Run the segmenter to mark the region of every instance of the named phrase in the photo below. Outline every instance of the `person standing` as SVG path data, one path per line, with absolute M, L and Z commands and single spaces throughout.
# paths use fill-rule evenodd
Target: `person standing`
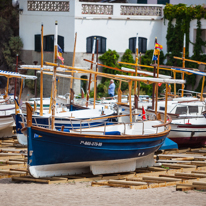
M 110 80 L 110 84 L 108 89 L 108 93 L 110 97 L 113 97 L 115 92 L 115 87 L 114 80 Z

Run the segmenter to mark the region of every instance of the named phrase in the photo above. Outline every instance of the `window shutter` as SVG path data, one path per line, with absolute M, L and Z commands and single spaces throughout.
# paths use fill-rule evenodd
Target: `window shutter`
M 143 4 L 147 4 L 147 0 L 138 0 L 137 3 Z
M 87 37 L 86 42 L 86 52 L 88 53 L 92 53 L 92 37 Z
M 133 51 L 133 38 L 130 38 L 129 41 L 129 49 L 133 52 L 131 53 L 135 53 Z
M 142 38 L 142 46 L 143 50 L 142 48 L 142 53 L 146 53 L 147 47 L 147 39 L 146 38 Z
M 139 52 L 144 53 L 146 53 L 147 47 L 147 39 L 142 37 L 140 37 L 138 38 L 139 42 L 138 48 L 139 46 Z
M 102 47 L 100 53 L 105 53 L 106 51 L 106 38 L 102 37 L 102 45 L 101 43 Z
M 131 39 L 130 37 L 129 45 L 129 49 L 133 52 L 131 53 L 136 53 L 136 37 L 132 37 Z
M 170 0 L 158 0 L 157 3 L 159 4 L 163 4 L 170 3 Z
M 37 52 L 41 52 L 41 35 L 40 34 L 36 34 L 35 37 L 35 51 Z
M 58 44 L 61 48 L 64 53 L 64 37 L 63 36 L 59 36 L 58 34 Z
M 142 50 L 143 50 L 142 43 L 142 37 L 138 37 L 138 50 L 140 54 L 140 52 L 143 53 Z

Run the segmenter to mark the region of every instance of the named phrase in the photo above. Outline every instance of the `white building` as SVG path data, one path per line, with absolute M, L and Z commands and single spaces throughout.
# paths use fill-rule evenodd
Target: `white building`
M 158 43 L 163 45 L 163 52 L 166 53 L 166 42 L 167 20 L 164 25 L 163 14 L 164 5 L 159 3 L 164 3 L 168 2 L 173 4 L 182 3 L 193 4 L 192 0 L 162 0 L 128 0 L 129 3 L 120 4 L 118 3 L 95 3 L 79 2 L 79 0 L 64 0 L 58 1 L 54 0 L 44 1 L 39 1 L 19 0 L 20 16 L 19 34 L 23 41 L 23 50 L 21 58 L 26 64 L 33 64 L 33 61 L 38 61 L 40 64 L 40 41 L 41 25 L 43 22 L 44 28 L 44 61 L 53 61 L 53 37 L 55 29 L 54 25 L 56 20 L 58 21 L 58 26 L 59 44 L 62 48 L 64 52 L 63 56 L 65 60 L 65 65 L 72 65 L 72 61 L 75 35 L 77 31 L 77 37 L 75 66 L 85 67 L 89 68 L 90 64 L 82 60 L 85 59 L 91 59 L 92 40 L 95 35 L 99 40 L 99 55 L 109 49 L 116 50 L 121 56 L 125 50 L 129 48 L 133 50 L 135 43 L 136 32 L 140 38 L 139 50 L 143 53 L 149 49 L 154 49 L 154 40 L 157 36 Z M 190 32 L 190 40 L 194 41 L 196 22 L 195 20 L 191 22 L 190 29 L 194 32 Z M 80 94 L 81 82 L 75 81 L 74 89 L 76 94 Z M 48 91 L 51 87 L 51 81 L 44 82 L 44 93 Z M 202 28 L 206 30 L 206 20 L 202 20 Z M 199 4 L 205 3 L 205 0 L 200 0 L 195 2 Z M 190 55 L 194 46 L 190 45 Z M 63 92 L 68 92 L 68 85 Z M 81 77 L 80 73 L 75 76 Z M 143 2 L 144 4 L 139 4 Z

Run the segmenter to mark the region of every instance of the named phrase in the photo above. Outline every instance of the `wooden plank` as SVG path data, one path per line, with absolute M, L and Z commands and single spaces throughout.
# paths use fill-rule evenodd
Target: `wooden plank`
M 176 176 L 172 175 L 159 175 L 159 177 L 165 177 L 172 178 L 176 178 L 184 180 L 191 179 L 197 179 L 197 177 L 193 177 L 189 176 L 191 177 L 177 175 Z
M 56 178 L 58 177 L 50 178 L 39 178 L 23 177 L 12 177 L 12 181 L 21 181 L 30 182 L 41 183 L 52 184 L 65 183 L 67 182 L 67 178 Z
M 24 168 L 25 167 L 26 169 L 27 165 L 25 164 L 17 164 L 9 165 L 5 165 L 1 164 L 3 165 L 0 164 L 0 172 L 2 170 L 14 168 Z
M 26 174 L 26 172 L 20 171 L 16 171 L 4 170 L 0 170 L 0 175 L 1 173 L 12 174 Z
M 186 191 L 195 189 L 199 190 L 206 189 L 206 186 L 202 185 L 198 185 L 186 184 L 177 184 L 176 187 L 176 191 Z
M 191 171 L 191 173 L 195 173 L 206 174 L 206 171 Z
M 108 184 L 118 184 L 125 185 L 136 186 L 143 185 L 147 185 L 147 183 L 145 182 L 129 181 L 121 180 L 110 180 L 109 179 Z
M 181 181 L 181 179 L 175 178 L 161 177 L 152 177 L 146 176 L 141 178 L 144 180 L 156 180 L 164 182 L 170 182 L 177 181 Z
M 181 164 L 177 164 L 163 163 L 162 166 L 172 168 L 196 168 L 196 166 L 194 165 L 189 165 Z
M 184 176 L 193 177 L 202 178 L 206 178 L 206 174 L 192 173 L 186 173 L 179 172 L 175 173 L 175 177 L 177 175 L 178 176 Z
M 37 179 L 28 177 L 12 177 L 12 181 L 20 181 L 29 182 L 33 182 L 44 183 L 49 184 L 49 182 L 50 180 Z

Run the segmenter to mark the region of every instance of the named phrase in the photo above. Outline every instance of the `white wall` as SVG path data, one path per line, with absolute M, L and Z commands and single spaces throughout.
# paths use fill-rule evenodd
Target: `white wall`
M 61 12 L 39 11 L 28 11 L 27 8 L 27 0 L 20 0 L 20 4 L 19 8 L 23 8 L 23 12 L 20 16 L 19 34 L 23 41 L 24 47 L 23 45 L 23 50 L 34 50 L 34 35 L 37 34 L 41 34 L 41 25 L 43 22 L 44 28 L 44 35 L 48 35 L 56 33 L 55 32 L 55 22 L 57 19 L 58 23 L 58 35 L 64 36 L 64 40 L 65 46 L 64 50 L 67 52 L 72 52 L 73 50 L 74 34 L 74 21 L 75 3 L 74 1 L 70 1 L 70 11 L 68 12 Z M 55 0 L 50 0 L 53 1 Z
M 129 38 L 136 37 L 136 33 L 138 33 L 139 37 L 144 37 L 148 39 L 147 44 L 147 49 L 154 49 L 154 40 L 156 36 L 160 41 L 165 34 L 162 34 L 162 30 L 163 24 L 162 16 L 145 16 L 125 15 L 121 15 L 121 10 L 120 8 L 122 4 L 110 4 L 106 3 L 102 4 L 98 3 L 98 5 L 113 5 L 113 15 L 84 14 L 81 13 L 81 5 L 86 3 L 83 3 L 76 1 L 75 26 L 75 32 L 77 32 L 78 36 L 76 51 L 86 53 L 86 38 L 90 36 L 94 36 L 94 35 L 106 37 L 107 39 L 107 49 L 115 50 L 118 52 L 123 52 L 129 48 Z M 87 3 L 89 5 L 93 3 Z M 164 49 L 165 47 L 164 43 L 163 45 Z M 126 5 L 129 6 L 129 4 Z

